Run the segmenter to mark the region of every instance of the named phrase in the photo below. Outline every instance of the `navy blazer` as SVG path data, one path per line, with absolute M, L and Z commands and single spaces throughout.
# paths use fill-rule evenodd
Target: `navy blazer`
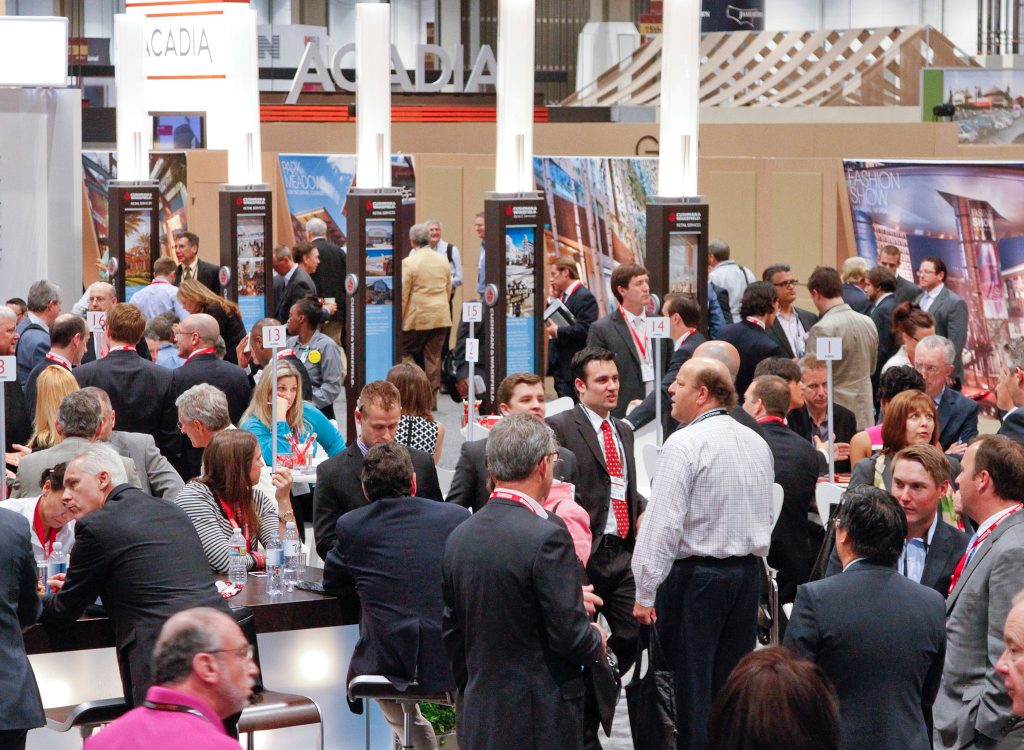
M 558 380 L 571 385 L 573 381 L 571 370 L 571 362 L 574 355 L 586 346 L 590 327 L 599 317 L 597 300 L 587 287 L 581 284 L 564 303 L 575 318 L 575 322 L 570 325 L 559 328 L 555 339 L 548 339 L 548 374 Z
M 843 284 L 843 291 L 842 295 L 844 300 L 854 311 L 862 314 L 866 314 L 871 306 L 871 302 L 869 297 L 860 286 L 850 283 Z
M 735 381 L 735 387 L 738 398 L 742 404 L 747 389 L 754 378 L 754 372 L 758 364 L 764 359 L 772 357 L 784 357 L 785 353 L 776 341 L 766 331 L 756 324 L 745 321 L 728 325 L 718 331 L 718 339 L 729 342 L 735 346 L 740 355 L 740 366 Z
M 1007 436 L 1019 441 L 1024 442 L 1024 409 L 1020 408 L 1016 408 L 1008 416 L 1004 414 L 997 434 Z
M 944 451 L 959 440 L 967 441 L 979 434 L 978 427 L 979 407 L 977 402 L 946 386 L 941 396 L 937 407 L 940 426 L 940 443 Z
M 923 290 L 911 281 L 897 274 L 896 279 L 896 287 L 895 296 L 897 301 L 897 305 L 906 302 L 914 302 L 919 298 Z
M 841 749 L 852 750 L 867 748 L 899 748 L 909 750 L 932 750 L 929 729 L 931 708 L 939 688 L 946 646 L 944 601 L 935 591 L 909 580 L 892 568 L 861 560 L 839 575 L 800 586 L 784 640 L 786 647 L 820 665 L 835 686 L 840 705 Z
M 197 264 L 196 279 L 197 280 L 215 294 L 219 296 L 221 292 L 221 286 L 219 280 L 219 266 L 215 264 L 200 259 Z M 183 267 L 179 264 L 175 272 L 175 278 L 174 285 L 180 287 L 183 273 Z
M 891 293 L 871 307 L 869 315 L 875 323 L 878 334 L 878 346 L 879 352 L 873 381 L 877 398 L 877 382 L 885 363 L 901 348 L 892 331 L 892 313 L 898 302 L 896 296 Z
M 684 363 L 693 356 L 694 352 L 699 345 L 707 340 L 698 330 L 690 334 L 679 348 L 674 351 L 661 382 L 662 399 L 661 406 L 661 416 L 664 429 L 665 439 L 680 425 L 671 416 L 671 397 L 669 393 L 669 388 L 676 379 L 679 370 Z M 654 420 L 656 409 L 654 390 L 624 418 L 637 429 Z

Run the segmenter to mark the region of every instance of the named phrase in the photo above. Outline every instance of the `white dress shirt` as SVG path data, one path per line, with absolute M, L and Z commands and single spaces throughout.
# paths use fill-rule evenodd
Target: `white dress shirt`
M 628 484 L 628 472 L 625 453 L 622 442 L 614 423 L 610 418 L 603 418 L 581 403 L 580 408 L 587 417 L 595 431 L 599 447 L 604 453 L 604 439 L 602 431 L 602 423 L 609 420 L 616 448 L 619 454 L 622 470 L 622 481 Z M 610 509 L 610 496 L 607 501 L 609 507 L 604 534 L 619 536 L 617 521 L 614 514 Z
M 621 310 L 628 327 L 633 331 L 632 339 L 634 348 L 641 363 L 648 365 L 653 374 L 653 363 L 652 340 L 647 336 L 646 321 L 646 311 L 642 311 L 639 315 L 634 315 L 620 305 Z M 653 379 L 643 382 L 645 394 L 649 394 L 653 389 Z M 645 350 L 642 350 L 638 341 L 643 344 Z

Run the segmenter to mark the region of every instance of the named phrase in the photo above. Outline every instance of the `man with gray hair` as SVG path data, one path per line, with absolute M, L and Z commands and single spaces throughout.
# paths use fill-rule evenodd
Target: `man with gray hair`
M 196 607 L 172 615 L 163 626 L 153 654 L 153 686 L 147 691 L 146 702 L 110 724 L 89 741 L 90 750 L 118 750 L 144 747 L 150 750 L 175 750 L 181 746 L 214 750 L 238 750 L 238 742 L 226 733 L 222 721 L 240 712 L 248 703 L 254 689 L 258 668 L 253 658 L 253 648 L 234 619 L 220 611 L 205 607 Z
M 730 258 L 731 251 L 728 243 L 720 239 L 713 239 L 709 244 L 709 250 L 708 261 L 710 270 L 708 279 L 714 286 L 726 291 L 728 295 L 729 309 L 722 311 L 729 320 L 727 322 L 737 323 L 741 321 L 740 309 L 743 293 L 748 285 L 756 280 L 750 269 L 739 265 Z
M 450 303 L 452 286 L 451 269 L 446 259 L 429 249 L 429 231 L 426 225 L 418 224 L 411 227 L 409 235 L 412 252 L 402 263 L 402 320 L 405 361 L 414 362 L 424 369 L 430 382 L 436 405 L 436 394 L 440 387 L 440 369 L 444 340 L 449 334 L 452 323 Z
M 69 624 L 79 618 L 90 604 L 101 598 L 114 630 L 124 693 L 129 705 L 141 704 L 151 683 L 150 674 L 151 655 L 161 627 L 171 615 L 191 607 L 208 606 L 227 612 L 227 608 L 217 591 L 199 538 L 188 516 L 174 504 L 154 498 L 126 484 L 122 459 L 109 445 L 93 444 L 78 454 L 67 466 L 64 479 L 64 502 L 76 519 L 76 540 L 66 577 L 50 579 L 56 593 L 45 597 L 41 623 Z
M 922 339 L 917 343 L 914 365 L 925 381 L 925 392 L 935 403 L 938 413 L 940 430 L 939 439 L 942 448 L 946 454 L 962 456 L 970 440 L 978 434 L 979 407 L 977 402 L 948 386 L 955 367 L 955 352 L 953 342 L 941 336 L 933 335 Z
M 40 478 L 45 470 L 68 461 L 101 439 L 103 428 L 103 416 L 102 405 L 95 395 L 83 389 L 69 394 L 62 400 L 57 412 L 56 429 L 62 440 L 52 447 L 23 456 L 19 461 L 17 475 L 12 486 L 11 497 L 20 498 L 38 495 L 41 490 Z M 121 480 L 143 490 L 143 486 L 132 458 L 120 457 L 125 479 Z
M 56 284 L 45 280 L 36 281 L 30 288 L 27 299 L 28 313 L 17 327 L 17 332 L 20 338 L 17 350 L 17 373 L 19 385 L 24 388 L 30 373 L 45 357 L 50 348 L 49 328 L 60 314 L 62 301 L 61 290 Z
M 320 263 L 315 273 L 311 274 L 311 278 L 324 302 L 329 305 L 332 301 L 336 306 L 334 312 L 324 318 L 320 330 L 341 347 L 343 340 L 342 336 L 344 324 L 344 279 L 346 272 L 346 251 L 327 239 L 328 226 L 322 219 L 315 217 L 307 221 L 305 228 L 308 241 L 319 250 Z
M 1024 442 L 1024 409 L 1019 408 L 1024 406 L 1024 336 L 1020 336 L 1005 345 L 1006 361 L 1000 363 L 999 379 L 996 389 L 996 402 L 1001 422 L 998 434 L 1010 437 L 1020 442 Z
M 581 569 L 569 534 L 562 523 L 552 520 L 542 506 L 551 486 L 557 446 L 551 429 L 531 414 L 515 414 L 505 417 L 488 435 L 487 463 L 495 488 L 487 504 L 449 534 L 441 567 L 444 603 L 443 638 L 463 701 L 457 716 L 459 741 L 467 747 L 509 748 L 534 747 L 582 748 L 584 682 L 581 667 L 604 656 L 605 632 L 589 621 L 583 605 Z
M 275 272 L 273 279 L 274 303 L 274 317 L 279 320 L 286 320 L 291 307 L 298 301 L 306 297 L 315 297 L 317 288 L 309 275 L 294 259 L 292 249 L 282 246 L 277 246 L 274 250 L 272 266 Z

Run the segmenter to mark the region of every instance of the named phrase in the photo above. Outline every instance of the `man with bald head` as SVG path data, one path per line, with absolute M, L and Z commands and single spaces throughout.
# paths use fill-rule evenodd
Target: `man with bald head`
M 87 291 L 88 305 L 88 312 L 102 312 L 109 317 L 118 301 L 115 289 L 112 285 L 106 282 L 97 281 L 90 285 Z M 107 334 L 97 334 L 89 337 L 85 354 L 81 358 L 82 363 L 88 363 L 106 357 L 112 345 Z M 140 356 L 151 359 L 149 348 L 144 336 L 140 336 L 139 340 L 134 343 L 136 353 Z
M 634 614 L 641 624 L 656 624 L 663 649 L 674 674 L 677 720 L 677 748 L 707 749 L 707 719 L 713 699 L 738 661 L 755 646 L 760 560 L 769 550 L 772 521 L 773 456 L 766 441 L 728 416 L 737 399 L 730 370 L 719 360 L 697 355 L 682 365 L 671 388 L 673 418 L 687 426 L 674 432 L 664 445 L 632 559 L 636 591 Z
M 718 340 L 711 340 L 700 344 L 694 352 L 694 357 L 701 357 L 717 361 L 724 365 L 729 374 L 734 387 L 740 367 L 740 354 L 734 345 L 726 341 Z M 737 403 L 730 410 L 730 416 L 741 424 L 752 430 L 763 437 L 763 430 L 756 420 L 752 417 Z
M 187 360 L 181 367 L 173 371 L 173 393 L 175 399 L 191 387 L 200 383 L 208 383 L 223 391 L 228 400 L 229 412 L 232 422 L 237 424 L 252 398 L 252 388 L 243 370 L 231 363 L 217 357 L 216 344 L 220 335 L 219 326 L 215 318 L 204 312 L 187 316 L 178 326 L 176 339 L 179 355 Z

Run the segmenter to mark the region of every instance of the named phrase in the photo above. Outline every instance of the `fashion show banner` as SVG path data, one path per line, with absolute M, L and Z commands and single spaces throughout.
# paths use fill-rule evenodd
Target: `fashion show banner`
M 887 244 L 901 249 L 901 275 L 913 280 L 913 271 L 926 256 L 940 257 L 949 269 L 945 284 L 966 301 L 969 313 L 968 339 L 964 356 L 964 392 L 995 391 L 1003 345 L 1024 332 L 1024 194 L 1024 163 L 966 162 L 870 162 L 846 160 L 844 166 L 858 254 L 874 266 L 879 249 Z
M 219 191 L 221 286 L 222 294 L 239 305 L 246 331 L 267 314 L 267 290 L 273 288 L 271 263 L 269 252 L 272 246 L 271 190 L 254 188 L 249 190 L 224 186 Z

